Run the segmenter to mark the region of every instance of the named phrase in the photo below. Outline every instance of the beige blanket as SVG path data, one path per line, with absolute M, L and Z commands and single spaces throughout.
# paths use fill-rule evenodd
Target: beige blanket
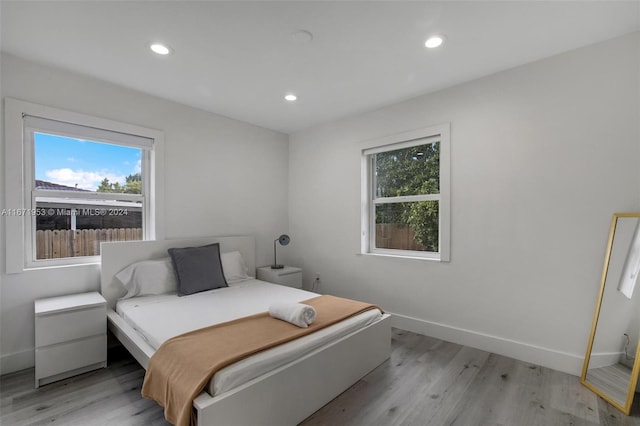
M 327 295 L 323 295 L 301 302 L 314 307 L 317 312 L 316 320 L 307 328 L 301 328 L 284 321 L 272 318 L 266 312 L 197 330 L 174 337 L 161 345 L 150 360 L 142 388 L 142 396 L 153 399 L 163 406 L 166 419 L 174 425 L 183 426 L 195 423 L 195 414 L 192 408 L 194 398 L 201 393 L 214 374 L 221 369 L 231 364 L 256 353 L 276 346 L 319 330 L 370 309 L 379 309 L 377 306 L 357 301 Z

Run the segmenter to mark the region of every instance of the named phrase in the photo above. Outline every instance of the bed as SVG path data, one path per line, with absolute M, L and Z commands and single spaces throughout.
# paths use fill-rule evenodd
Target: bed
M 363 317 L 352 318 L 337 325 L 338 331 L 320 331 L 298 340 L 311 338 L 311 345 L 296 349 L 297 340 L 264 352 L 275 352 L 275 362 L 273 354 L 260 353 L 230 366 L 214 376 L 204 391 L 196 397 L 193 403 L 198 425 L 292 425 L 300 422 L 345 390 L 389 357 L 390 349 L 390 315 L 369 313 Z M 174 303 L 186 303 L 184 298 L 162 295 L 117 301 L 125 294 L 122 285 L 113 277 L 131 263 L 166 257 L 168 248 L 200 246 L 219 242 L 221 253 L 240 251 L 249 272 L 255 272 L 255 245 L 253 236 L 232 236 L 176 240 L 102 243 L 101 291 L 108 304 L 108 326 L 111 331 L 145 369 L 159 344 L 167 337 L 181 331 L 181 327 L 197 327 L 197 325 L 174 325 L 178 330 L 168 330 L 168 325 L 156 320 L 147 321 L 146 325 L 136 322 L 145 317 L 163 317 L 155 311 L 162 305 Z M 198 303 L 203 306 L 209 306 L 217 300 L 223 306 L 232 306 L 233 302 L 221 299 L 221 295 L 239 294 L 246 299 L 246 294 L 252 294 L 253 306 L 246 307 L 246 313 L 265 310 L 269 295 L 286 300 L 302 300 L 316 294 L 251 279 L 231 284 L 227 292 L 204 292 Z M 157 332 L 150 337 L 140 332 L 141 327 L 155 328 Z M 238 316 L 238 312 L 228 314 Z

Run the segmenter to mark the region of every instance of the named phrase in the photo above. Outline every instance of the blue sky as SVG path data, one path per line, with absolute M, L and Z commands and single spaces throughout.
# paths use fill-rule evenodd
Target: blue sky
M 40 133 L 35 133 L 35 179 L 43 180 L 73 187 L 77 184 L 78 188 L 95 190 L 106 176 L 111 182 L 119 182 L 124 185 L 126 176 L 132 174 L 140 172 L 141 156 L 141 149 L 82 140 Z

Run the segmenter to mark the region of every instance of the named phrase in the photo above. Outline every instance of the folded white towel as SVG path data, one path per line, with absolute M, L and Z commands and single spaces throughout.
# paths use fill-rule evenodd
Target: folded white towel
M 312 324 L 316 317 L 316 310 L 311 306 L 294 302 L 277 302 L 269 306 L 269 313 L 272 317 L 283 320 L 302 328 L 306 328 L 311 324 Z

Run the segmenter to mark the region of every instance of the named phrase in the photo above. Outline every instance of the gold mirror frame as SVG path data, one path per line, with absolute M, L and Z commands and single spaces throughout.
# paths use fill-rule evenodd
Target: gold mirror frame
M 638 375 L 640 371 L 640 344 L 636 343 L 635 357 L 631 371 L 625 397 L 617 399 L 613 396 L 614 391 L 606 383 L 596 380 L 594 384 L 594 373 L 591 374 L 591 382 L 587 373 L 617 366 L 622 362 L 603 368 L 596 367 L 590 370 L 589 365 L 592 359 L 592 352 L 599 322 L 604 322 L 607 314 L 611 316 L 612 312 L 605 312 L 603 318 L 600 317 L 605 295 L 609 296 L 609 301 L 613 292 L 621 290 L 615 281 L 607 283 L 612 253 L 614 251 L 615 237 L 619 219 L 626 218 L 637 218 L 636 227 L 640 222 L 640 213 L 614 213 L 611 223 L 600 287 L 590 334 L 580 381 L 585 386 L 601 397 L 613 406 L 627 415 L 630 413 L 638 380 Z M 628 257 L 628 249 L 620 253 L 625 255 L 624 264 L 626 268 Z M 637 343 L 640 336 L 634 336 Z M 640 297 L 636 293 L 636 300 Z M 604 335 L 608 338 L 612 335 Z M 634 309 L 631 304 L 630 310 Z M 627 244 L 627 248 L 632 247 Z M 626 356 L 626 346 L 624 352 Z M 633 299 L 628 301 L 632 303 Z

